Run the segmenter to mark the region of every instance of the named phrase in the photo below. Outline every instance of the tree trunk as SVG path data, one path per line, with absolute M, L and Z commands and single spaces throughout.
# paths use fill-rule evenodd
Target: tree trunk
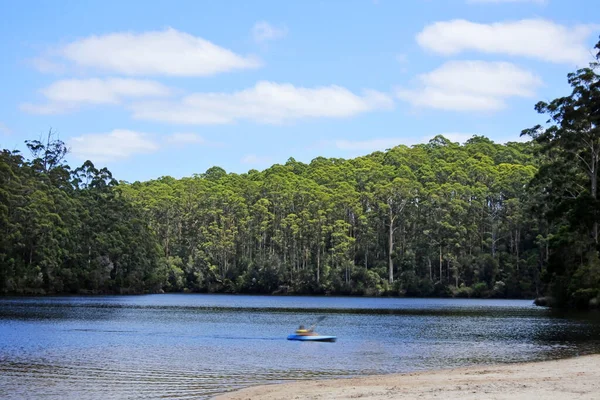
M 496 258 L 496 231 L 493 224 L 492 225 L 492 239 L 491 250 L 492 258 Z
M 592 150 L 592 160 L 590 173 L 591 181 L 591 194 L 594 200 L 597 198 L 597 170 L 598 156 L 598 152 Z M 593 237 L 596 244 L 598 244 L 598 238 L 599 234 L 598 223 L 595 219 L 593 226 Z
M 428 255 L 427 260 L 428 258 L 429 271 L 430 277 L 430 281 L 433 282 L 433 277 L 432 266 L 432 262 L 430 257 Z
M 520 230 L 518 229 L 516 229 L 515 236 L 515 242 L 516 262 L 516 270 L 519 271 L 519 255 L 520 235 Z
M 346 261 L 345 270 L 345 282 L 347 283 L 349 282 L 349 278 L 348 265 Z
M 440 243 L 439 252 L 439 266 L 440 272 L 439 270 L 440 284 L 443 280 L 443 271 L 442 273 L 443 265 L 442 250 L 442 246 Z
M 320 246 L 318 246 L 317 257 L 317 270 L 316 279 L 318 285 L 320 282 L 320 257 L 321 251 Z
M 459 280 L 458 265 L 456 262 L 453 269 L 455 277 L 455 286 L 458 290 L 459 284 Z
M 393 277 L 393 263 L 392 259 L 393 243 L 393 220 L 392 211 L 390 207 L 389 216 L 389 227 L 388 238 L 389 242 L 388 253 L 388 257 L 389 279 L 389 284 L 393 283 L 394 278 Z

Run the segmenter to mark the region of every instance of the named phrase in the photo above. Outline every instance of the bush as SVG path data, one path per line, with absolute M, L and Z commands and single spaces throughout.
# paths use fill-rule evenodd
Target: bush
M 479 282 L 472 286 L 473 293 L 473 297 L 480 298 L 487 297 L 488 292 L 488 288 L 485 282 Z
M 437 297 L 451 297 L 452 293 L 448 286 L 447 286 L 440 281 L 438 281 L 433 285 L 433 289 L 432 294 Z
M 544 297 L 539 297 L 534 300 L 534 304 L 537 306 L 544 307 L 555 307 L 556 305 L 556 301 L 553 297 L 549 296 L 542 296 Z
M 597 289 L 580 289 L 576 291 L 571 295 L 571 302 L 570 302 L 572 306 L 581 309 L 588 309 L 591 302 L 593 305 L 593 299 L 597 298 L 598 294 L 599 293 Z
M 506 287 L 505 283 L 501 281 L 497 281 L 494 285 L 494 286 L 491 292 L 491 297 L 499 298 L 503 298 L 506 297 L 507 288 Z
M 454 297 L 463 298 L 468 298 L 472 297 L 473 293 L 473 289 L 472 288 L 467 286 L 463 283 L 458 289 L 454 289 Z

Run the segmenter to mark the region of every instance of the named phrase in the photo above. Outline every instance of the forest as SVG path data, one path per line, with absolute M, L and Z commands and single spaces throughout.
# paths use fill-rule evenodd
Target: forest
M 118 182 L 106 168 L 97 169 L 91 160 L 74 169 L 66 165 L 67 147 L 50 132 L 45 139 L 26 141 L 30 156 L 4 149 L 0 154 L 0 294 L 115 293 L 119 294 L 178 292 L 525 298 L 539 298 L 539 304 L 585 308 L 597 306 L 600 287 L 598 172 L 600 153 L 600 79 L 597 62 L 568 75 L 572 93 L 547 103 L 541 101 L 534 108 L 548 120 L 520 133 L 530 141 L 499 144 L 479 135 L 460 145 L 438 135 L 427 143 L 409 147 L 402 145 L 353 159 L 319 157 L 306 164 L 290 158 L 285 164 L 239 174 L 229 173 L 218 167 L 178 180 L 167 176 L 145 182 Z

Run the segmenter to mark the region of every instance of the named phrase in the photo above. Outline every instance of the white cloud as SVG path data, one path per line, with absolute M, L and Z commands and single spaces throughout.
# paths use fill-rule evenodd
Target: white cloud
M 70 148 L 72 154 L 81 159 L 89 159 L 94 162 L 109 161 L 124 159 L 136 154 L 152 153 L 158 150 L 159 146 L 152 140 L 148 134 L 129 130 L 117 129 L 108 133 L 94 134 L 87 134 L 77 137 L 72 138 L 66 142 Z
M 333 85 L 325 87 L 309 88 L 296 87 L 291 84 L 283 84 L 261 81 L 251 88 L 232 93 L 198 93 L 189 95 L 177 102 L 140 102 L 132 105 L 133 116 L 138 119 L 185 124 L 227 124 L 242 120 L 248 120 L 268 124 L 278 124 L 304 118 L 316 118 L 320 117 L 339 118 L 349 117 L 362 113 L 379 109 L 389 109 L 393 107 L 393 100 L 387 95 L 377 91 L 367 90 L 360 97 L 345 88 Z
M 76 79 L 62 80 L 54 83 L 47 88 L 41 91 L 49 100 L 57 102 L 78 103 L 107 104 L 117 104 L 127 97 L 135 98 L 142 97 L 158 97 L 170 95 L 171 91 L 169 88 L 157 82 L 146 80 L 123 79 L 115 78 L 107 79 L 92 79 L 82 80 Z
M 593 32 L 594 26 L 590 25 L 577 25 L 573 27 L 567 27 L 544 19 L 529 19 L 525 20 L 487 24 L 476 23 L 464 20 L 455 20 L 443 22 L 437 22 L 427 26 L 417 35 L 417 42 L 424 48 L 443 55 L 449 56 L 454 55 L 467 51 L 476 51 L 491 54 L 503 54 L 527 57 L 555 63 L 586 64 L 590 61 L 590 54 L 586 41 L 587 37 Z
M 282 38 L 286 36 L 288 32 L 286 27 L 276 27 L 272 25 L 265 21 L 259 21 L 253 26 L 252 31 L 253 38 L 255 42 L 260 43 L 267 41 L 275 40 Z
M 1 122 L 0 123 L 0 134 L 8 135 L 12 134 L 12 130 L 5 124 Z
M 541 79 L 529 71 L 520 68 L 511 63 L 501 62 L 467 61 L 452 61 L 444 64 L 436 70 L 418 76 L 419 87 L 415 89 L 398 89 L 396 93 L 399 98 L 408 102 L 417 107 L 459 111 L 493 111 L 505 108 L 505 100 L 510 97 L 530 97 L 535 95 L 535 89 L 542 85 Z
M 262 165 L 270 163 L 272 159 L 269 157 L 264 157 L 258 156 L 255 154 L 249 154 L 245 156 L 240 160 L 242 164 L 258 165 Z
M 214 44 L 207 40 L 169 28 L 162 31 L 152 31 L 141 33 L 120 32 L 99 36 L 92 36 L 75 41 L 63 47 L 57 52 L 61 56 L 81 67 L 101 70 L 128 75 L 204 76 L 208 76 L 224 72 L 258 67 L 262 64 L 258 59 L 239 55 L 227 49 Z
M 20 108 L 27 112 L 38 114 L 57 114 L 75 110 L 82 104 L 120 104 L 125 98 L 158 97 L 171 95 L 171 89 L 157 82 L 146 80 L 123 79 L 117 78 L 109 78 L 107 79 L 69 79 L 57 81 L 48 87 L 40 91 L 47 99 L 49 103 L 41 105 L 23 104 Z
M 482 3 L 486 4 L 491 3 L 533 3 L 543 5 L 547 3 L 549 1 L 545 0 L 467 0 L 467 3 Z
M 74 104 L 62 103 L 52 103 L 40 104 L 24 103 L 19 106 L 20 110 L 30 114 L 49 115 L 53 115 L 62 114 L 78 110 L 78 106 Z
M 30 61 L 34 68 L 43 73 L 47 73 L 58 74 L 64 73 L 66 71 L 66 67 L 64 65 L 43 57 L 39 57 L 33 59 Z
M 193 133 L 174 133 L 167 137 L 167 142 L 174 144 L 201 144 L 206 142 L 200 135 Z

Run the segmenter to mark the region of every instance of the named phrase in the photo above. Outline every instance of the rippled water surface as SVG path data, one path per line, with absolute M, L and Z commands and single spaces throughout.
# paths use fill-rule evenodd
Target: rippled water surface
M 201 399 L 249 385 L 282 381 L 399 372 L 489 363 L 539 360 L 600 352 L 600 319 L 598 313 L 560 314 L 533 306 L 531 301 L 490 300 L 285 297 L 201 295 L 126 296 L 23 298 L 0 298 L 0 399 L 152 399 Z M 317 328 L 318 333 L 338 336 L 337 343 L 307 343 L 287 341 L 286 336 L 300 324 L 308 324 L 322 314 L 326 317 Z

